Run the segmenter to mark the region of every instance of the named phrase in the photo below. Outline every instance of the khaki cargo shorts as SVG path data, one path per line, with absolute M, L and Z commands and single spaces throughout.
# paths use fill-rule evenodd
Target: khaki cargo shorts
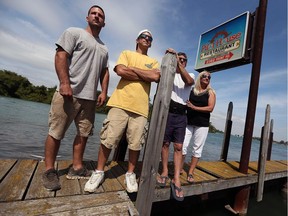
M 49 113 L 49 119 L 48 123 L 49 127 L 49 135 L 58 140 L 63 139 L 66 132 L 73 120 L 74 120 L 77 131 L 77 135 L 84 137 L 88 137 L 88 136 L 93 134 L 96 101 L 80 99 L 73 97 L 73 100 L 68 99 L 63 97 L 57 90 L 53 96 Z
M 100 134 L 100 139 L 101 143 L 107 147 L 108 149 L 112 149 L 117 147 L 122 137 L 125 132 L 127 126 L 126 135 L 128 144 L 128 148 L 132 150 L 137 151 L 141 150 L 143 137 L 145 129 L 145 126 L 147 122 L 147 118 L 138 114 L 137 114 L 117 108 L 111 108 L 108 113 L 107 118 L 103 121 L 103 125 Z

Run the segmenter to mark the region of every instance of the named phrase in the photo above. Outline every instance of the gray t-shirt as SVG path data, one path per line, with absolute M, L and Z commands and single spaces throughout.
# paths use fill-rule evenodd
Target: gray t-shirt
M 77 98 L 91 100 L 96 100 L 97 88 L 101 72 L 107 68 L 108 68 L 108 49 L 105 44 L 101 41 L 99 37 L 95 38 L 84 29 L 72 27 L 64 31 L 56 43 L 56 45 L 62 47 L 66 52 L 70 54 L 69 69 L 69 75 L 72 91 L 73 89 L 73 96 Z

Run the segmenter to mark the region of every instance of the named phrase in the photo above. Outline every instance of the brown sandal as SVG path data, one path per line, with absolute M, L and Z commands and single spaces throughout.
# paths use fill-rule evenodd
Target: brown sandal
M 191 184 L 194 183 L 195 179 L 194 181 L 194 178 L 192 174 L 188 174 L 187 178 L 187 182 Z M 193 180 L 190 180 L 191 179 Z
M 184 196 L 178 196 L 177 197 L 176 192 L 177 189 L 178 193 L 182 191 L 182 188 L 181 187 L 177 187 L 171 180 L 171 185 L 170 183 L 173 198 L 178 201 L 182 201 L 184 200 Z
M 165 187 L 167 182 L 169 178 L 168 176 L 159 176 L 160 180 L 160 182 L 158 178 L 157 180 L 157 184 L 161 187 Z M 164 183 L 163 181 L 164 179 Z

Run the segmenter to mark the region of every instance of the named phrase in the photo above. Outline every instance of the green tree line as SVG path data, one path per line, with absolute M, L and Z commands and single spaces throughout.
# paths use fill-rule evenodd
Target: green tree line
M 54 93 L 56 89 L 56 86 L 55 86 L 51 88 L 46 87 L 43 85 L 39 86 L 35 86 L 26 78 L 13 72 L 5 70 L 0 70 L 0 95 L 3 96 L 16 98 L 25 100 L 50 104 Z M 100 107 L 96 107 L 96 112 L 103 113 L 108 113 L 108 107 L 106 107 L 106 102 L 105 105 Z M 101 91 L 97 91 L 97 95 L 99 95 Z
M 55 93 L 56 86 L 52 88 L 48 88 L 43 85 L 41 86 L 34 86 L 34 85 L 30 83 L 28 79 L 13 72 L 5 70 L 0 70 L 0 95 L 10 97 L 17 98 L 25 100 L 40 102 L 49 104 L 51 101 L 54 91 Z
M 43 85 L 39 86 L 35 86 L 26 78 L 13 72 L 5 70 L 0 70 L 0 95 L 3 96 L 16 98 L 26 100 L 50 104 L 54 93 L 56 89 L 56 86 L 49 88 Z M 109 96 L 104 105 L 100 107 L 96 107 L 96 112 L 101 113 L 107 114 L 109 109 L 106 105 L 107 102 L 109 98 Z M 211 133 L 222 132 L 218 130 L 210 123 L 209 132 Z M 150 112 L 149 116 L 151 116 L 152 104 L 149 104 Z M 101 91 L 97 91 L 97 95 L 99 95 Z

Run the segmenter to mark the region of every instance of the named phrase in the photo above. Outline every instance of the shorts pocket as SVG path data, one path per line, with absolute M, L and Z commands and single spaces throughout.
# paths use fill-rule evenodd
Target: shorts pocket
M 147 122 L 143 130 L 143 133 L 140 139 L 140 145 L 143 147 L 146 143 L 148 135 L 149 126 L 149 122 Z
M 107 131 L 108 125 L 110 121 L 107 119 L 106 118 L 103 122 L 102 129 L 101 127 L 100 134 L 100 138 L 101 140 L 105 140 L 107 137 Z

